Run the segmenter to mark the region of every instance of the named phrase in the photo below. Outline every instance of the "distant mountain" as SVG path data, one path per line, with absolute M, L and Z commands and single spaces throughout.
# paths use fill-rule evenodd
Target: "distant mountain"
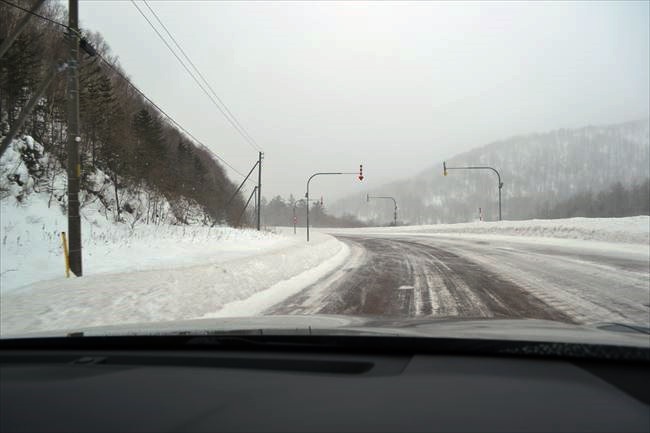
M 643 182 L 650 176 L 650 143 L 649 138 L 650 118 L 621 124 L 602 126 L 589 126 L 577 129 L 563 129 L 550 132 L 518 136 L 488 144 L 447 159 L 448 166 L 479 165 L 493 166 L 500 171 L 503 183 L 503 219 L 522 219 L 542 216 L 544 210 L 577 193 L 589 190 L 596 192 L 603 190 L 618 182 L 625 186 Z M 498 215 L 498 200 L 497 177 L 493 172 L 480 170 L 449 171 L 449 176 L 443 176 L 443 166 L 441 161 L 412 178 L 394 182 L 369 190 L 358 196 L 350 196 L 333 203 L 329 208 L 334 214 L 350 213 L 363 220 L 373 220 L 381 224 L 391 221 L 393 204 L 388 200 L 373 200 L 367 204 L 365 194 L 394 196 L 398 200 L 400 222 L 414 223 L 460 222 L 478 219 L 478 207 L 482 208 L 485 220 L 495 220 Z

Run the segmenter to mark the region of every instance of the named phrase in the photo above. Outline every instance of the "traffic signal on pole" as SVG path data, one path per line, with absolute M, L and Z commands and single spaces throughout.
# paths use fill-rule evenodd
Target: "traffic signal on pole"
M 443 175 L 446 176 L 447 176 L 447 173 L 446 162 L 443 162 Z
M 358 178 L 361 182 L 364 178 L 363 173 L 363 167 L 364 166 L 360 165 Z
M 320 204 L 321 208 L 323 205 L 323 198 L 321 195 Z

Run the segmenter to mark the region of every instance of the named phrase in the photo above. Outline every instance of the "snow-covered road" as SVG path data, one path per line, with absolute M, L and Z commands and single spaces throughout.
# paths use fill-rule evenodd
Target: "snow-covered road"
M 604 322 L 619 322 L 650 326 L 650 288 L 648 246 L 641 244 L 618 244 L 550 238 L 545 239 L 471 234 L 411 233 L 386 230 L 372 234 L 368 231 L 339 230 L 337 236 L 349 244 L 353 252 L 351 266 L 333 274 L 286 301 L 267 310 L 267 314 L 313 314 L 318 313 L 431 317 L 502 317 L 550 319 L 583 323 Z
M 292 230 L 277 229 L 273 234 L 222 228 L 216 230 L 205 227 L 142 227 L 133 232 L 106 226 L 88 239 L 88 273 L 81 279 L 52 278 L 61 269 L 56 236 L 40 229 L 43 217 L 27 215 L 22 221 L 17 213 L 13 219 L 3 218 L 2 269 L 20 269 L 16 278 L 3 275 L 0 307 L 1 335 L 43 331 L 73 331 L 94 326 L 168 322 L 217 317 L 247 317 L 268 314 L 314 314 L 318 313 L 431 318 L 538 318 L 580 323 L 615 322 L 650 326 L 650 252 L 647 216 L 617 219 L 534 221 L 385 228 L 315 230 L 310 244 L 304 241 L 304 228 L 295 236 Z

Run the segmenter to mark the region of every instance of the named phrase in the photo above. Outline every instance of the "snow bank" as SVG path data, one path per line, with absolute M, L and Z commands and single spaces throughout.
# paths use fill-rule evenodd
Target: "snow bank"
M 317 266 L 307 270 L 289 279 L 281 281 L 266 290 L 260 291 L 245 299 L 229 303 L 215 313 L 208 314 L 203 318 L 236 317 L 248 317 L 262 314 L 266 310 L 277 304 L 279 300 L 286 299 L 295 294 L 339 268 L 345 264 L 350 254 L 350 248 L 345 244 L 341 242 L 341 247 L 338 253 Z
M 352 229 L 356 233 L 423 233 L 501 235 L 526 237 L 571 239 L 617 243 L 643 244 L 647 246 L 650 242 L 650 216 L 637 216 L 635 217 L 613 218 L 579 218 L 544 220 L 539 219 L 519 221 L 484 222 L 391 227 Z M 330 229 L 330 233 L 345 232 L 346 230 Z
M 109 221 L 98 206 L 89 205 L 82 209 L 83 266 L 84 276 L 80 278 L 64 278 L 64 259 L 60 233 L 67 230 L 67 219 L 56 202 L 48 203 L 48 194 L 29 193 L 17 200 L 13 195 L 0 201 L 0 335 L 51 330 L 71 330 L 94 326 L 182 320 L 218 315 L 222 307 L 258 295 L 244 306 L 250 311 L 279 302 L 322 276 L 345 259 L 347 248 L 340 242 L 327 234 L 315 233 L 309 245 L 301 235 L 271 233 L 267 231 L 243 230 L 226 227 L 115 224 Z
M 277 248 L 290 243 L 290 239 L 270 233 L 221 227 L 154 225 L 137 225 L 132 229 L 129 225 L 111 223 L 92 205 L 82 209 L 82 235 L 84 276 L 101 273 L 135 271 L 218 262 L 256 253 L 272 247 Z M 10 198 L 0 201 L 0 293 L 5 294 L 35 282 L 64 276 L 64 259 L 60 232 L 67 231 L 67 218 L 56 204 L 49 205 L 46 197 L 42 194 L 30 194 L 21 203 Z
M 2 335 L 49 330 L 71 330 L 111 324 L 146 323 L 181 320 L 218 315 L 219 310 L 229 303 L 246 299 L 279 283 L 308 272 L 300 281 L 304 286 L 320 278 L 328 269 L 312 270 L 333 257 L 342 262 L 344 245 L 330 236 L 316 233 L 312 243 L 306 244 L 302 238 L 293 238 L 276 244 L 276 248 L 269 248 L 247 257 L 188 267 L 110 274 L 99 274 L 70 279 L 65 278 L 37 283 L 2 295 L 1 310 L 1 331 Z M 295 292 L 276 289 L 263 296 L 266 303 L 275 304 Z

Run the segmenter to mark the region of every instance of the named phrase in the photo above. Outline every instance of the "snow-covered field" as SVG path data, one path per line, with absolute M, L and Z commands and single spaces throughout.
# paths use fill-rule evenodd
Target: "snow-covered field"
M 83 269 L 86 276 L 102 273 L 117 273 L 221 262 L 262 252 L 266 250 L 291 245 L 292 239 L 267 232 L 259 232 L 252 230 L 238 230 L 228 227 L 149 225 L 138 225 L 132 230 L 127 224 L 111 224 L 91 207 L 82 210 Z M 56 205 L 49 207 L 41 195 L 32 194 L 25 203 L 19 204 L 10 199 L 0 201 L 0 237 L 1 241 L 0 280 L 1 293 L 6 294 L 17 290 L 31 283 L 64 277 L 65 269 L 61 233 L 67 230 L 67 218 Z
M 169 321 L 218 315 L 222 309 L 232 314 L 243 309 L 250 314 L 287 297 L 340 264 L 348 253 L 347 246 L 326 234 L 315 234 L 313 242 L 306 244 L 302 237 L 270 231 L 241 230 L 223 226 L 211 227 L 199 224 L 202 211 L 189 201 L 185 220 L 197 222 L 192 225 L 181 225 L 169 210 L 170 204 L 158 197 L 159 213 L 167 216 L 152 224 L 143 224 L 142 211 L 148 208 L 150 197 L 146 191 L 122 191 L 121 201 L 135 210 L 122 213 L 123 223 L 114 223 L 112 195 L 109 179 L 99 171 L 90 174 L 92 195 L 82 192 L 82 214 L 83 278 L 65 278 L 65 265 L 61 233 L 67 230 L 67 219 L 62 210 L 66 187 L 65 171 L 44 150 L 43 146 L 27 136 L 13 141 L 0 160 L 0 303 L 1 334 L 30 331 L 67 329 L 120 323 Z M 39 168 L 49 166 L 49 177 L 38 175 Z
M 383 233 L 387 234 L 398 233 L 474 235 L 494 235 L 518 237 L 528 237 L 558 239 L 573 239 L 581 241 L 597 241 L 611 243 L 650 244 L 650 216 L 636 216 L 619 218 L 571 218 L 567 219 L 511 221 L 491 222 L 479 222 L 452 224 L 424 225 L 393 227 L 375 227 L 356 229 L 331 229 L 326 231 L 333 233 L 342 233 L 354 231 L 356 233 Z
M 319 278 L 344 260 L 347 253 L 344 245 L 330 236 L 316 233 L 312 243 L 306 244 L 302 236 L 284 235 L 266 231 L 242 230 L 224 227 L 137 225 L 133 230 L 126 225 L 110 224 L 102 215 L 93 215 L 92 207 L 83 210 L 82 236 L 83 240 L 84 278 L 64 278 L 64 259 L 60 235 L 66 228 L 66 219 L 57 207 L 49 207 L 41 195 L 33 194 L 20 206 L 10 199 L 1 201 L 1 304 L 2 334 L 51 329 L 70 329 L 105 324 L 178 320 L 216 315 L 224 307 L 242 301 L 263 290 L 265 294 L 246 302 L 247 310 L 254 311 L 294 293 L 310 281 Z
M 57 206 L 49 207 L 42 195 L 32 194 L 20 205 L 11 199 L 0 201 L 1 273 L 1 331 L 2 335 L 49 330 L 72 330 L 101 325 L 174 321 L 201 318 L 257 315 L 348 263 L 350 251 L 346 245 L 326 233 L 373 234 L 402 236 L 406 234 L 428 237 L 454 237 L 526 243 L 630 255 L 648 260 L 649 217 L 606 219 L 537 220 L 381 228 L 315 230 L 309 245 L 304 240 L 304 228 L 294 235 L 291 229 L 281 228 L 261 232 L 223 227 L 152 225 L 136 225 L 133 229 L 128 225 L 110 223 L 89 205 L 83 211 L 84 278 L 65 278 L 60 232 L 66 230 L 66 219 Z

